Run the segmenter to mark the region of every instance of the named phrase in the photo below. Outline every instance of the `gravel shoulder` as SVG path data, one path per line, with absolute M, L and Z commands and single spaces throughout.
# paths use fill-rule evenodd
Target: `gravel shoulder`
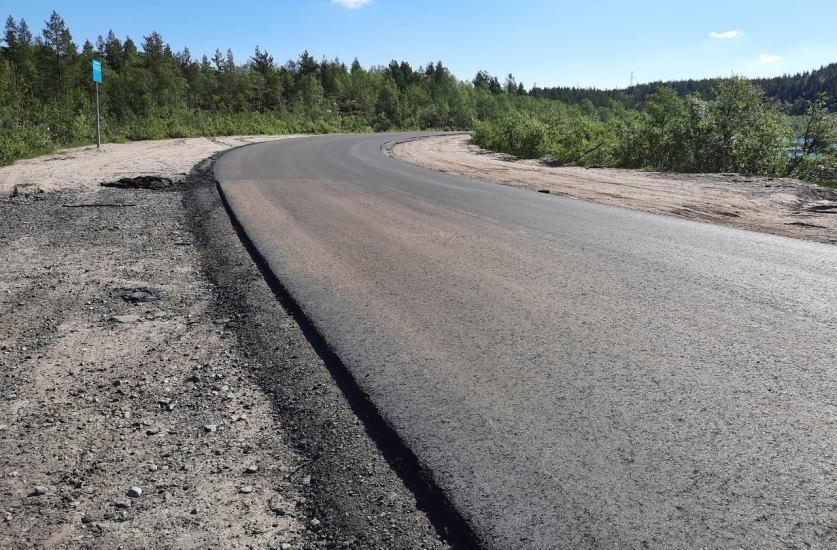
M 405 456 L 356 398 L 316 339 L 268 283 L 231 224 L 211 174 L 212 159 L 199 160 L 252 138 L 232 139 L 195 146 L 187 140 L 108 146 L 105 153 L 85 148 L 0 169 L 0 188 L 15 196 L 0 199 L 0 407 L 0 548 L 449 548 L 448 520 L 421 486 L 421 474 L 399 466 Z M 97 183 L 146 174 L 174 179 L 175 184 L 163 190 L 102 188 Z M 89 172 L 93 161 L 105 165 L 96 175 Z
M 402 160 L 424 167 L 484 181 L 539 191 L 649 212 L 825 243 L 837 243 L 837 191 L 795 180 L 745 176 L 737 174 L 679 174 L 616 169 L 590 169 L 575 167 L 549 167 L 536 160 L 523 160 L 501 154 L 486 151 L 471 143 L 469 135 L 458 134 L 432 137 L 395 144 L 389 153 Z

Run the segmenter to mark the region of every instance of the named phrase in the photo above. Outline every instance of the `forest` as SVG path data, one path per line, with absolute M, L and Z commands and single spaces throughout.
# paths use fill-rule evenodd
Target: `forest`
M 693 80 L 688 80 L 637 84 L 624 89 L 602 90 L 591 88 L 558 87 L 550 88 L 534 88 L 529 92 L 534 96 L 574 104 L 587 100 L 595 106 L 607 106 L 612 101 L 617 101 L 627 108 L 642 108 L 648 98 L 659 88 L 664 87 L 674 89 L 681 98 L 696 92 L 704 99 L 711 100 L 715 98 L 714 87 L 718 79 L 709 79 Z M 787 114 L 797 116 L 804 115 L 810 102 L 816 101 L 820 94 L 825 93 L 829 98 L 827 105 L 830 111 L 837 112 L 837 63 L 832 63 L 819 69 L 794 75 L 785 75 L 780 77 L 749 80 L 764 91 L 765 97 L 775 99 L 787 105 Z
M 305 51 L 298 58 L 279 65 L 270 54 L 257 46 L 251 56 L 239 64 L 230 50 L 195 59 L 187 48 L 174 52 L 159 34 L 153 31 L 136 44 L 130 37 L 120 41 L 112 31 L 96 40 L 95 45 L 88 40 L 78 47 L 60 14 L 53 12 L 41 33 L 36 36 L 25 21 L 7 18 L 0 58 L 0 165 L 56 147 L 90 142 L 94 133 L 94 86 L 91 76 L 92 59 L 103 61 L 103 82 L 99 88 L 102 118 L 102 139 L 107 142 L 215 135 L 356 132 L 437 129 L 471 130 L 476 120 L 487 120 L 516 107 L 517 101 L 530 98 L 488 88 L 497 79 L 469 83 L 458 81 L 439 60 L 414 69 L 409 63 L 393 61 L 388 65 L 365 68 L 355 59 L 348 65 L 340 60 L 315 59 Z
M 729 171 L 801 177 L 817 181 L 837 181 L 835 116 L 828 111 L 835 107 L 837 64 L 806 74 L 755 82 L 738 78 L 639 85 L 627 90 L 527 89 L 510 74 L 502 80 L 482 70 L 470 80 L 458 80 L 440 60 L 416 67 L 396 59 L 384 66 L 363 67 L 357 59 L 348 64 L 338 59 L 315 59 L 306 51 L 282 64 L 258 46 L 244 62 L 237 61 L 230 50 L 194 58 L 188 48 L 174 52 L 159 33 L 152 32 L 137 43 L 129 37 L 120 40 L 113 31 L 78 46 L 62 17 L 54 11 L 37 35 L 23 19 L 7 18 L 0 48 L 0 165 L 66 147 L 91 143 L 95 136 L 94 93 L 90 64 L 95 58 L 103 63 L 103 82 L 99 88 L 103 142 L 223 135 L 355 132 L 403 130 L 474 130 L 474 141 L 485 148 L 529 158 L 546 157 L 557 163 L 687 171 Z

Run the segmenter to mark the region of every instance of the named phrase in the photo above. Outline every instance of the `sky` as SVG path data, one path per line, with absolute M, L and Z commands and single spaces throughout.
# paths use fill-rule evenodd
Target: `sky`
M 238 63 L 246 62 L 257 46 L 269 52 L 279 64 L 298 57 L 305 49 L 316 58 L 338 58 L 348 64 L 356 57 L 364 67 L 387 64 L 393 59 L 408 62 L 415 67 L 440 60 L 461 80 L 471 80 L 479 69 L 503 79 L 511 72 L 526 88 L 560 86 L 622 88 L 634 83 L 725 76 L 766 77 L 812 70 L 837 61 L 837 2 L 798 4 L 773 0 L 684 2 L 651 0 L 564 2 L 541 0 L 255 0 L 244 2 L 212 0 L 146 0 L 130 2 L 87 0 L 0 0 L 0 16 L 26 20 L 31 30 L 38 34 L 54 9 L 62 16 L 78 46 L 112 30 L 122 40 L 128 35 L 138 44 L 154 30 L 176 51 L 188 46 L 194 58 L 231 48 Z

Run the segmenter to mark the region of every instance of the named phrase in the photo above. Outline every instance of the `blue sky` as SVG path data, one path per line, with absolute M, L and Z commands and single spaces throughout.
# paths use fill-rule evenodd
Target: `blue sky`
M 177 51 L 187 45 L 194 55 L 213 54 L 216 48 L 232 49 L 238 62 L 246 61 L 257 45 L 271 53 L 277 62 L 284 62 L 307 49 L 315 57 L 339 58 L 349 63 L 356 56 L 364 66 L 387 64 L 391 59 L 406 60 L 415 67 L 440 59 L 458 78 L 470 80 L 480 68 L 502 78 L 510 72 L 526 86 L 573 86 L 607 88 L 628 86 L 632 70 L 640 82 L 726 76 L 732 73 L 750 77 L 797 73 L 837 61 L 837 1 L 803 5 L 771 0 L 690 2 L 639 0 L 630 1 L 590 0 L 583 2 L 472 0 L 252 0 L 248 2 L 148 0 L 125 2 L 89 0 L 0 0 L 0 15 L 26 19 L 33 32 L 40 32 L 53 9 L 63 17 L 78 45 L 112 29 L 121 39 L 129 35 L 137 42 L 155 30 Z

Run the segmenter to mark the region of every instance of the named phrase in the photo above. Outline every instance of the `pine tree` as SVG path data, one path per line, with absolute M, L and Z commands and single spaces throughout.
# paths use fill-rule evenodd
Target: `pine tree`
M 56 96 L 60 95 L 65 89 L 65 77 L 66 75 L 64 59 L 73 54 L 77 54 L 77 47 L 73 44 L 71 35 L 64 21 L 57 12 L 53 11 L 51 15 L 50 20 L 45 22 L 47 26 L 42 32 L 44 43 L 53 53 L 54 57 L 54 72 L 56 80 Z

